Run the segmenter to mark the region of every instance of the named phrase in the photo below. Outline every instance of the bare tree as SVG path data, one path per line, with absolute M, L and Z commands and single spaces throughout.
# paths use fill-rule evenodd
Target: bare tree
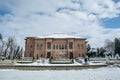
M 16 46 L 18 47 L 14 50 L 14 58 L 20 59 L 23 55 L 23 48 L 20 48 L 20 46 Z
M 14 53 L 14 58 L 17 58 L 19 54 L 20 50 L 20 46 L 17 46 L 17 47 Z
M 20 58 L 22 57 L 23 53 L 23 48 L 21 48 L 18 44 L 17 46 L 15 37 L 9 37 L 7 41 L 4 41 L 3 38 L 2 34 L 0 32 L 0 55 L 2 55 L 7 58 L 9 59 Z
M 4 52 L 4 56 L 7 57 L 11 58 L 13 55 L 14 51 L 16 47 L 15 38 L 13 37 L 9 37 L 7 42 L 6 43 L 6 48 Z
M 4 55 L 3 54 L 4 43 L 2 34 L 0 32 L 0 43 L 1 41 L 0 50 L 0 55 Z
M 23 48 L 21 48 L 20 53 L 20 57 L 24 56 L 23 55 Z

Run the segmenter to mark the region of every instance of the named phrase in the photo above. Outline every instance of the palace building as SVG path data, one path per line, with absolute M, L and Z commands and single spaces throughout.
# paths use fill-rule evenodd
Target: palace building
M 86 55 L 86 43 L 87 43 L 85 38 L 78 37 L 70 35 L 65 34 L 61 33 L 63 34 L 57 33 L 56 34 L 46 35 L 48 36 L 32 37 L 26 37 L 25 42 L 25 57 L 34 57 L 35 59 L 46 58 L 51 58 L 49 57 L 56 58 L 70 58 L 85 57 Z

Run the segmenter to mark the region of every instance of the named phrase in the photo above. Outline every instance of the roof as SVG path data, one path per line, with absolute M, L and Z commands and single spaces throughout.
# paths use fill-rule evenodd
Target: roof
M 36 38 L 75 38 L 86 39 L 84 38 L 75 36 L 66 34 L 64 33 L 53 33 L 55 34 L 51 34 L 43 36 L 39 36 Z

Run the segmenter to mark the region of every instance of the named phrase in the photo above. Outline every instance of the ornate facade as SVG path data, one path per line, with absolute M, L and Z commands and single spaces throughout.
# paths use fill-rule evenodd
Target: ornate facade
M 52 35 L 37 37 L 26 37 L 25 42 L 25 56 L 28 57 L 34 57 L 35 59 L 44 58 L 51 58 L 49 57 L 56 58 L 73 58 L 82 57 L 86 56 L 86 39 L 84 38 L 77 37 L 65 34 L 52 34 Z

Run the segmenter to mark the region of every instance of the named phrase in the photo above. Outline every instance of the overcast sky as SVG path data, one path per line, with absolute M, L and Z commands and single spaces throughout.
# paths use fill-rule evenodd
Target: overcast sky
M 24 41 L 25 37 L 32 36 L 37 37 L 35 36 L 45 35 L 53 33 L 65 33 L 75 35 L 80 37 L 87 38 L 88 43 L 90 43 L 92 47 L 99 47 L 104 46 L 104 43 L 106 39 L 109 39 L 114 40 L 115 37 L 120 37 L 120 0 L 0 0 L 0 34 L 1 32 L 4 38 L 8 38 L 10 36 L 15 36 L 18 44 L 24 47 Z

